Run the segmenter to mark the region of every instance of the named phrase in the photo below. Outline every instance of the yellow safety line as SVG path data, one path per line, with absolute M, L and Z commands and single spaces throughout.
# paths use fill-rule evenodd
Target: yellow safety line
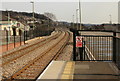
M 63 71 L 61 79 L 64 79 L 73 80 L 73 76 L 74 70 L 75 62 L 71 61 L 69 62 L 67 62 L 65 66 L 64 71 Z
M 36 38 L 25 41 L 27 43 L 40 39 L 44 38 L 42 37 L 36 37 Z

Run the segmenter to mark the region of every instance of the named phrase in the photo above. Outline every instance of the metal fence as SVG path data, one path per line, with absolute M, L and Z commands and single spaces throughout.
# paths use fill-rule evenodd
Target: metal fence
M 113 61 L 115 62 L 119 69 L 120 69 L 120 38 L 114 37 L 115 41 L 115 45 L 114 49 L 115 51 L 114 56 L 114 60 Z
M 55 30 L 53 29 L 44 31 L 39 29 L 38 30 L 36 29 L 32 29 L 34 28 L 30 29 L 29 31 L 20 31 L 22 32 L 18 34 L 20 35 L 17 34 L 16 36 L 16 32 L 13 32 L 13 35 L 10 34 L 10 31 L 6 30 L 2 31 L 2 34 L 0 40 L 0 46 L 2 46 L 2 51 L 0 51 L 0 53 L 2 53 L 12 49 L 20 46 L 25 44 L 25 41 L 32 39 L 36 37 L 50 35 L 51 32 Z
M 1 36 L 0 43 L 1 41 L 0 46 L 2 46 L 2 52 L 0 50 L 0 53 L 3 53 L 4 52 L 14 48 L 25 44 L 25 37 L 23 32 L 23 34 L 15 35 L 10 35 L 10 31 L 6 30 L 2 31 L 3 33 Z
M 91 35 L 86 32 L 89 30 L 81 30 L 77 31 L 75 30 L 71 30 L 73 33 L 73 60 L 76 61 L 110 61 L 115 63 L 118 67 L 120 70 L 120 38 L 116 37 L 116 32 L 115 32 L 111 31 L 97 31 L 95 30 L 89 31 L 93 34 Z M 82 41 L 82 47 L 77 47 L 77 40 L 76 42 L 77 37 L 80 37 Z M 109 34 L 105 34 L 103 33 L 102 35 L 94 34 L 92 33 L 95 32 L 110 32 L 110 36 Z M 80 32 L 83 32 L 84 31 L 85 33 L 85 35 Z M 117 32 L 118 33 L 120 33 L 120 32 Z
M 113 44 L 112 40 L 113 40 L 112 36 L 102 36 L 96 35 L 98 36 L 93 36 L 87 35 L 89 36 L 85 35 L 83 35 L 85 36 L 81 35 L 83 43 L 82 50 L 83 48 L 83 50 L 82 54 L 84 54 L 80 56 L 83 56 L 81 58 L 83 59 L 77 58 L 76 60 L 92 61 L 112 61 L 113 54 L 113 50 L 112 47 L 113 49 Z M 78 48 L 79 50 L 82 48 Z M 77 52 L 79 52 L 78 50 Z

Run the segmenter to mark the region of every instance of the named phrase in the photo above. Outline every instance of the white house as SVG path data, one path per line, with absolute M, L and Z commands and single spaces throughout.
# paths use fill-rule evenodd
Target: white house
M 22 32 L 23 31 L 25 30 L 25 26 L 21 23 L 17 21 L 13 20 L 15 21 L 0 21 L 0 30 L 4 31 L 7 30 L 10 32 L 10 35 L 20 35 Z

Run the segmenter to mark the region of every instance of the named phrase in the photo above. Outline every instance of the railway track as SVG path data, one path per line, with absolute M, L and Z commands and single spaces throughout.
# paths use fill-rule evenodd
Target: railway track
M 68 41 L 67 45 L 65 46 L 63 51 L 61 53 L 60 51 L 60 55 L 59 53 L 54 60 L 57 61 L 68 61 L 72 60 L 72 56 L 73 46 L 72 47 L 73 43 L 72 45 L 73 40 L 72 36 L 73 38 L 71 31 L 70 33 L 70 39 Z
M 12 61 L 13 61 L 31 52 L 36 49 L 36 48 L 41 47 L 50 41 L 54 39 L 60 35 L 61 33 L 60 31 L 59 33 L 53 36 L 48 38 L 47 40 L 45 39 L 34 44 L 30 45 L 18 50 L 8 54 L 2 56 L 0 59 L 2 59 L 2 65 L 0 66 L 3 66 L 11 62 Z
M 59 31 L 59 32 L 48 38 L 46 39 L 48 40 L 44 39 L 42 41 L 38 41 L 38 42 L 33 44 L 32 46 L 32 44 L 23 48 L 8 54 L 4 55 L 3 54 L 3 58 L 1 58 L 2 62 L 1 66 L 3 69 L 3 71 L 2 76 L 5 77 L 11 76 L 11 74 L 12 74 L 17 70 L 28 63 L 26 62 L 28 61 L 22 59 L 25 58 L 31 54 L 35 52 L 34 51 L 38 49 L 38 47 L 41 48 L 42 47 L 47 43 L 59 37 L 62 32 L 63 31 Z M 19 58 L 20 59 L 24 61 L 21 61 L 21 63 L 18 63 Z M 15 62 L 17 64 L 15 67 Z M 27 58 L 29 59 L 30 58 L 31 60 L 31 57 Z M 7 70 L 6 68 L 7 66 Z M 12 67 L 14 68 L 11 68 Z
M 45 68 L 52 60 L 57 58 L 58 54 L 63 50 L 69 39 L 69 33 L 68 32 L 64 32 L 64 35 L 60 38 L 58 42 L 55 43 L 50 47 L 38 56 L 32 60 L 23 67 L 17 71 L 11 76 L 10 75 L 9 80 L 25 79 L 31 79 L 35 80 L 35 77 L 36 79 L 41 72 L 42 74 L 42 72 Z

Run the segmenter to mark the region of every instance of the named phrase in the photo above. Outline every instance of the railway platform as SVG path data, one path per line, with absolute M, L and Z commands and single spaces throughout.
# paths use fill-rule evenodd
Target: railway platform
M 11 50 L 17 47 L 20 47 L 21 45 L 24 45 L 24 42 L 23 41 L 22 42 L 11 43 L 7 45 L 0 45 L 0 48 L 1 50 L 0 50 L 0 54 L 4 53 L 4 52 L 7 52 L 7 51 Z M 25 41 L 26 44 L 28 44 L 32 42 L 46 37 L 36 37 L 36 38 L 30 39 Z M 46 36 L 47 37 L 47 36 Z M 14 46 L 15 45 L 15 46 Z
M 65 81 L 63 80 L 67 81 L 65 80 L 70 81 L 76 81 L 74 80 L 81 81 L 119 81 L 119 71 L 115 65 L 113 64 L 115 63 L 109 62 L 89 62 L 73 61 L 52 61 L 44 71 L 38 78 L 36 81 L 40 81 L 44 80 L 42 81 L 46 80 L 44 81 L 49 80 L 47 81 L 52 80 L 56 81 L 58 80 L 63 81 L 61 80 Z

